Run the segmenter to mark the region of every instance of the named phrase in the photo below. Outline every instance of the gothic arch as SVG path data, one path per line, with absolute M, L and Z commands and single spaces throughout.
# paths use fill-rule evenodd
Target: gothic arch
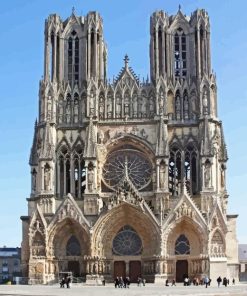
M 48 238 L 47 240 L 49 248 L 54 250 L 54 257 L 59 258 L 69 256 L 66 254 L 67 250 L 67 244 L 71 236 L 75 236 L 78 241 L 80 245 L 80 250 L 81 256 L 85 255 L 90 254 L 90 235 L 88 231 L 84 228 L 76 221 L 72 218 L 67 217 L 62 220 L 56 223 L 53 227 L 49 232 Z
M 204 254 L 207 246 L 207 230 L 202 228 L 204 227 L 201 224 L 192 219 L 188 217 L 183 216 L 179 219 L 174 221 L 168 228 L 168 232 L 165 236 L 166 240 L 166 249 L 167 255 L 174 256 L 175 254 L 175 248 L 176 242 L 180 235 L 185 235 L 188 240 L 190 244 L 190 256 L 199 256 L 200 254 Z
M 160 231 L 158 225 L 146 214 L 140 211 L 134 206 L 132 204 L 122 203 L 112 209 L 103 216 L 101 216 L 94 226 L 93 228 L 92 245 L 94 246 L 93 253 L 94 256 L 102 256 L 107 258 L 111 258 L 112 254 L 112 244 L 115 237 L 121 228 L 127 225 L 131 226 L 137 233 L 141 239 L 143 244 L 143 250 L 142 255 L 143 257 L 150 256 L 158 252 L 159 248 L 159 241 Z

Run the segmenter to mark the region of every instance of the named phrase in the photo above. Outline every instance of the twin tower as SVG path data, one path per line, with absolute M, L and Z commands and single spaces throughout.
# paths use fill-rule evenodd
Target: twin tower
M 39 113 L 35 128 L 29 164 L 31 169 L 31 193 L 28 199 L 28 215 L 21 217 L 23 225 L 22 260 L 23 272 L 29 279 L 29 283 L 46 283 L 54 281 L 66 272 L 70 272 L 90 283 L 100 279 L 111 281 L 117 276 L 128 277 L 134 283 L 140 276 L 151 282 L 176 279 L 179 283 L 186 276 L 199 279 L 208 276 L 214 281 L 219 275 L 238 279 L 238 261 L 236 231 L 236 215 L 228 215 L 227 210 L 228 196 L 226 188 L 226 165 L 228 157 L 224 138 L 222 122 L 217 117 L 217 89 L 215 75 L 211 72 L 210 31 L 209 17 L 205 10 L 196 10 L 189 18 L 179 10 L 176 15 L 170 16 L 163 11 L 155 11 L 150 18 L 150 79 L 141 81 L 130 66 L 128 57 L 124 57 L 124 64 L 118 75 L 111 82 L 107 76 L 108 51 L 103 36 L 103 20 L 97 12 L 90 12 L 84 17 L 73 14 L 64 21 L 56 14 L 49 16 L 45 23 L 45 41 L 44 76 L 40 82 L 39 97 Z
M 44 80 L 49 80 L 53 82 L 69 82 L 71 86 L 77 84 L 81 86 L 92 79 L 98 82 L 102 81 L 106 84 L 107 76 L 107 49 L 103 35 L 103 21 L 98 12 L 90 12 L 84 17 L 77 17 L 73 12 L 70 18 L 64 21 L 56 14 L 50 15 L 45 24 L 45 59 Z M 204 10 L 197 10 L 189 17 L 186 16 L 179 10 L 176 16 L 170 16 L 163 11 L 157 11 L 153 13 L 150 19 L 150 72 L 151 82 L 157 83 L 160 77 L 169 81 L 178 78 L 188 79 L 196 78 L 200 80 L 205 76 L 209 77 L 211 73 L 210 38 L 210 27 L 208 13 Z

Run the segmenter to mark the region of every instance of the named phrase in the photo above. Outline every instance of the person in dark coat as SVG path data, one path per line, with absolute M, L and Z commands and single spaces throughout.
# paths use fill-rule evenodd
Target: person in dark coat
M 219 276 L 217 279 L 218 286 L 219 288 L 222 281 L 221 277 Z

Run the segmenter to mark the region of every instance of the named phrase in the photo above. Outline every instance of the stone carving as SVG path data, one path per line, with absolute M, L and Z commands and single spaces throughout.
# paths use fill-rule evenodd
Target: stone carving
M 52 105 L 51 96 L 48 96 L 47 105 L 47 120 L 51 120 L 52 114 Z
M 184 100 L 184 119 L 188 119 L 189 117 L 189 108 L 188 97 L 189 96 L 185 95 Z
M 183 216 L 187 216 L 193 219 L 194 219 L 195 215 L 195 211 L 190 208 L 192 207 L 190 207 L 184 202 L 178 209 L 175 213 L 175 218 L 176 220 Z
M 46 191 L 50 190 L 50 186 L 51 174 L 51 169 L 48 165 L 44 167 L 44 190 L 46 190 Z
M 91 192 L 93 191 L 94 187 L 94 169 L 93 167 L 89 167 L 88 170 L 88 191 Z
M 180 97 L 178 94 L 176 97 L 175 105 L 176 119 L 179 120 L 180 120 L 181 116 L 181 108 L 180 101 Z
M 74 123 L 78 123 L 79 111 L 79 109 L 78 100 L 75 100 L 74 105 Z
M 203 114 L 206 115 L 208 114 L 208 104 L 207 91 L 205 90 L 203 94 L 202 104 L 203 106 Z
M 160 184 L 160 189 L 164 189 L 165 188 L 166 176 L 166 166 L 164 162 L 161 162 L 159 170 L 160 174 L 159 178 Z
M 60 98 L 58 108 L 58 122 L 61 123 L 63 122 L 63 102 Z
M 208 188 L 210 186 L 211 174 L 211 166 L 209 162 L 206 162 L 204 168 L 204 183 L 206 188 Z

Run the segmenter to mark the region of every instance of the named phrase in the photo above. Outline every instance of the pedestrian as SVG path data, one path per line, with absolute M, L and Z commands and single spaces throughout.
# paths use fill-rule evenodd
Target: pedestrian
M 205 287 L 207 288 L 209 284 L 209 278 L 206 276 L 204 279 Z
M 172 281 L 172 286 L 176 286 L 176 283 L 174 278 Z
M 166 279 L 165 286 L 169 286 L 169 282 L 168 279 Z
M 119 287 L 119 280 L 118 275 L 115 279 L 114 284 L 115 282 L 115 288 Z
M 233 277 L 232 282 L 232 284 L 235 285 L 235 279 Z
M 219 288 L 222 281 L 221 277 L 219 276 L 217 279 L 218 286 Z
M 129 288 L 130 284 L 130 278 L 128 277 L 126 277 L 126 287 Z
M 224 277 L 223 280 L 223 284 L 226 288 L 228 283 L 226 277 Z
M 60 288 L 64 288 L 65 282 L 65 281 L 64 277 L 63 277 L 60 283 Z
M 71 279 L 72 278 L 68 277 L 66 279 L 66 284 L 67 288 L 70 288 Z
M 142 280 L 143 285 L 144 287 L 146 283 L 146 279 L 144 277 Z

